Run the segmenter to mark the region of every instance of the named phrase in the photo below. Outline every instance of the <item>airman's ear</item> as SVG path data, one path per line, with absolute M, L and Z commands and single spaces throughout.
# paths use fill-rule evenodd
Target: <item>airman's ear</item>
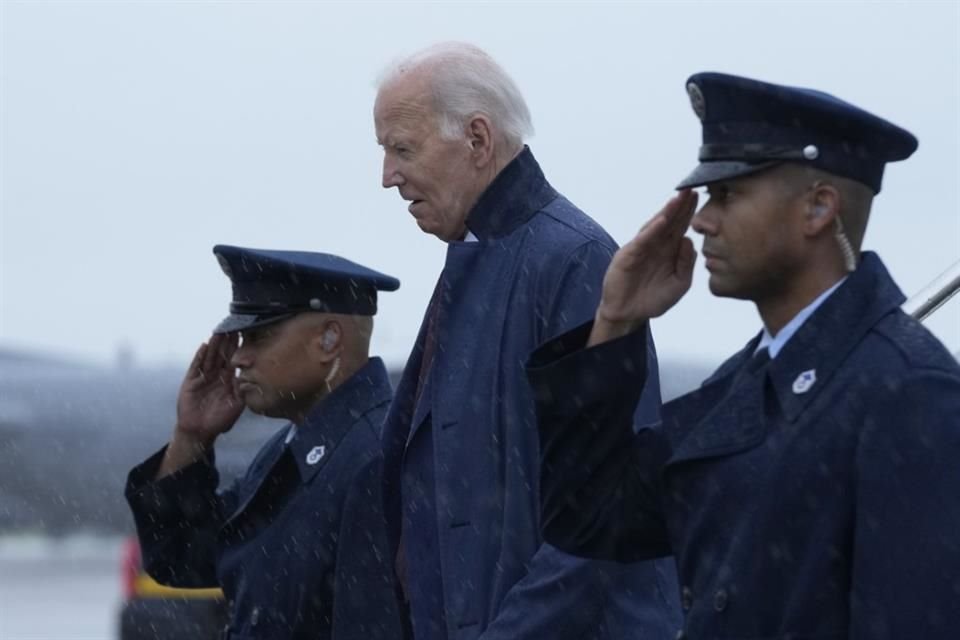
M 317 351 L 320 356 L 322 361 L 328 361 L 333 359 L 338 356 L 342 350 L 342 328 L 338 322 L 332 320 L 327 322 L 320 333 L 315 336 L 312 342 L 317 346 Z
M 834 220 L 839 217 L 841 204 L 841 196 L 839 190 L 831 184 L 817 182 L 807 194 L 807 212 L 804 224 L 804 230 L 809 236 L 818 235 L 826 230 L 833 230 Z

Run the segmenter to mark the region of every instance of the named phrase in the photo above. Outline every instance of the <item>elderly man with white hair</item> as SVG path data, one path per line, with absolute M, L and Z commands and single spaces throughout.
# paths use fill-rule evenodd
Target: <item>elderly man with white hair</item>
M 602 278 L 617 245 L 601 227 L 550 186 L 524 140 L 533 132 L 530 114 L 518 87 L 491 57 L 472 45 L 449 43 L 428 48 L 390 67 L 381 80 L 374 110 L 377 138 L 384 151 L 382 186 L 397 189 L 420 228 L 448 243 L 446 260 L 384 426 L 385 500 L 397 566 L 416 640 L 533 639 L 618 640 L 672 638 L 679 618 L 678 593 L 672 560 L 623 565 L 575 558 L 545 544 L 539 530 L 539 449 L 533 396 L 522 365 L 536 345 L 591 318 L 599 300 Z M 640 425 L 658 421 L 660 397 L 655 375 L 636 412 Z M 648 365 L 655 370 L 656 358 L 651 342 Z

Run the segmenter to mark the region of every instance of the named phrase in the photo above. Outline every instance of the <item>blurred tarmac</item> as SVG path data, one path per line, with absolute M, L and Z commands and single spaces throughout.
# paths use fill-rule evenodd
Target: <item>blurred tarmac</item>
M 119 567 L 121 537 L 97 537 L 76 535 L 60 538 L 24 535 L 0 536 L 0 640 L 115 640 L 117 631 L 116 619 L 120 601 L 121 585 Z

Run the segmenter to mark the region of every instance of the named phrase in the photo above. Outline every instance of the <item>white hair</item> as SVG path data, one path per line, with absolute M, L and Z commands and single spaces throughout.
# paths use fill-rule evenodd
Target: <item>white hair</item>
M 459 42 L 445 42 L 428 47 L 394 63 L 382 73 L 377 83 L 378 90 L 397 80 L 404 74 L 415 69 L 426 69 L 442 136 L 448 139 L 458 139 L 464 137 L 464 127 L 470 118 L 478 114 L 486 116 L 501 133 L 508 144 L 519 147 L 534 131 L 529 109 L 518 87 L 502 67 L 488 54 L 476 46 Z

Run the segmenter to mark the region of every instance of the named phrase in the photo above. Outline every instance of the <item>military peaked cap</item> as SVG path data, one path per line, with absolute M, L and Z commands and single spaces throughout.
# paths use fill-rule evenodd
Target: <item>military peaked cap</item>
M 394 291 L 401 285 L 397 279 L 334 255 L 312 252 L 253 249 L 226 245 L 216 245 L 212 250 L 232 284 L 232 300 L 230 304 L 230 315 L 215 328 L 214 333 L 226 333 L 249 329 L 278 321 L 299 313 L 312 311 L 352 315 L 373 316 L 377 309 L 377 291 Z
M 778 85 L 726 74 L 706 72 L 690 76 L 686 86 L 692 107 L 702 124 L 702 143 L 699 154 L 700 165 L 676 188 L 683 189 L 754 173 L 785 161 L 809 165 L 865 184 L 877 194 L 880 190 L 885 163 L 906 159 L 917 149 L 918 141 L 911 133 L 858 107 L 820 91 Z

